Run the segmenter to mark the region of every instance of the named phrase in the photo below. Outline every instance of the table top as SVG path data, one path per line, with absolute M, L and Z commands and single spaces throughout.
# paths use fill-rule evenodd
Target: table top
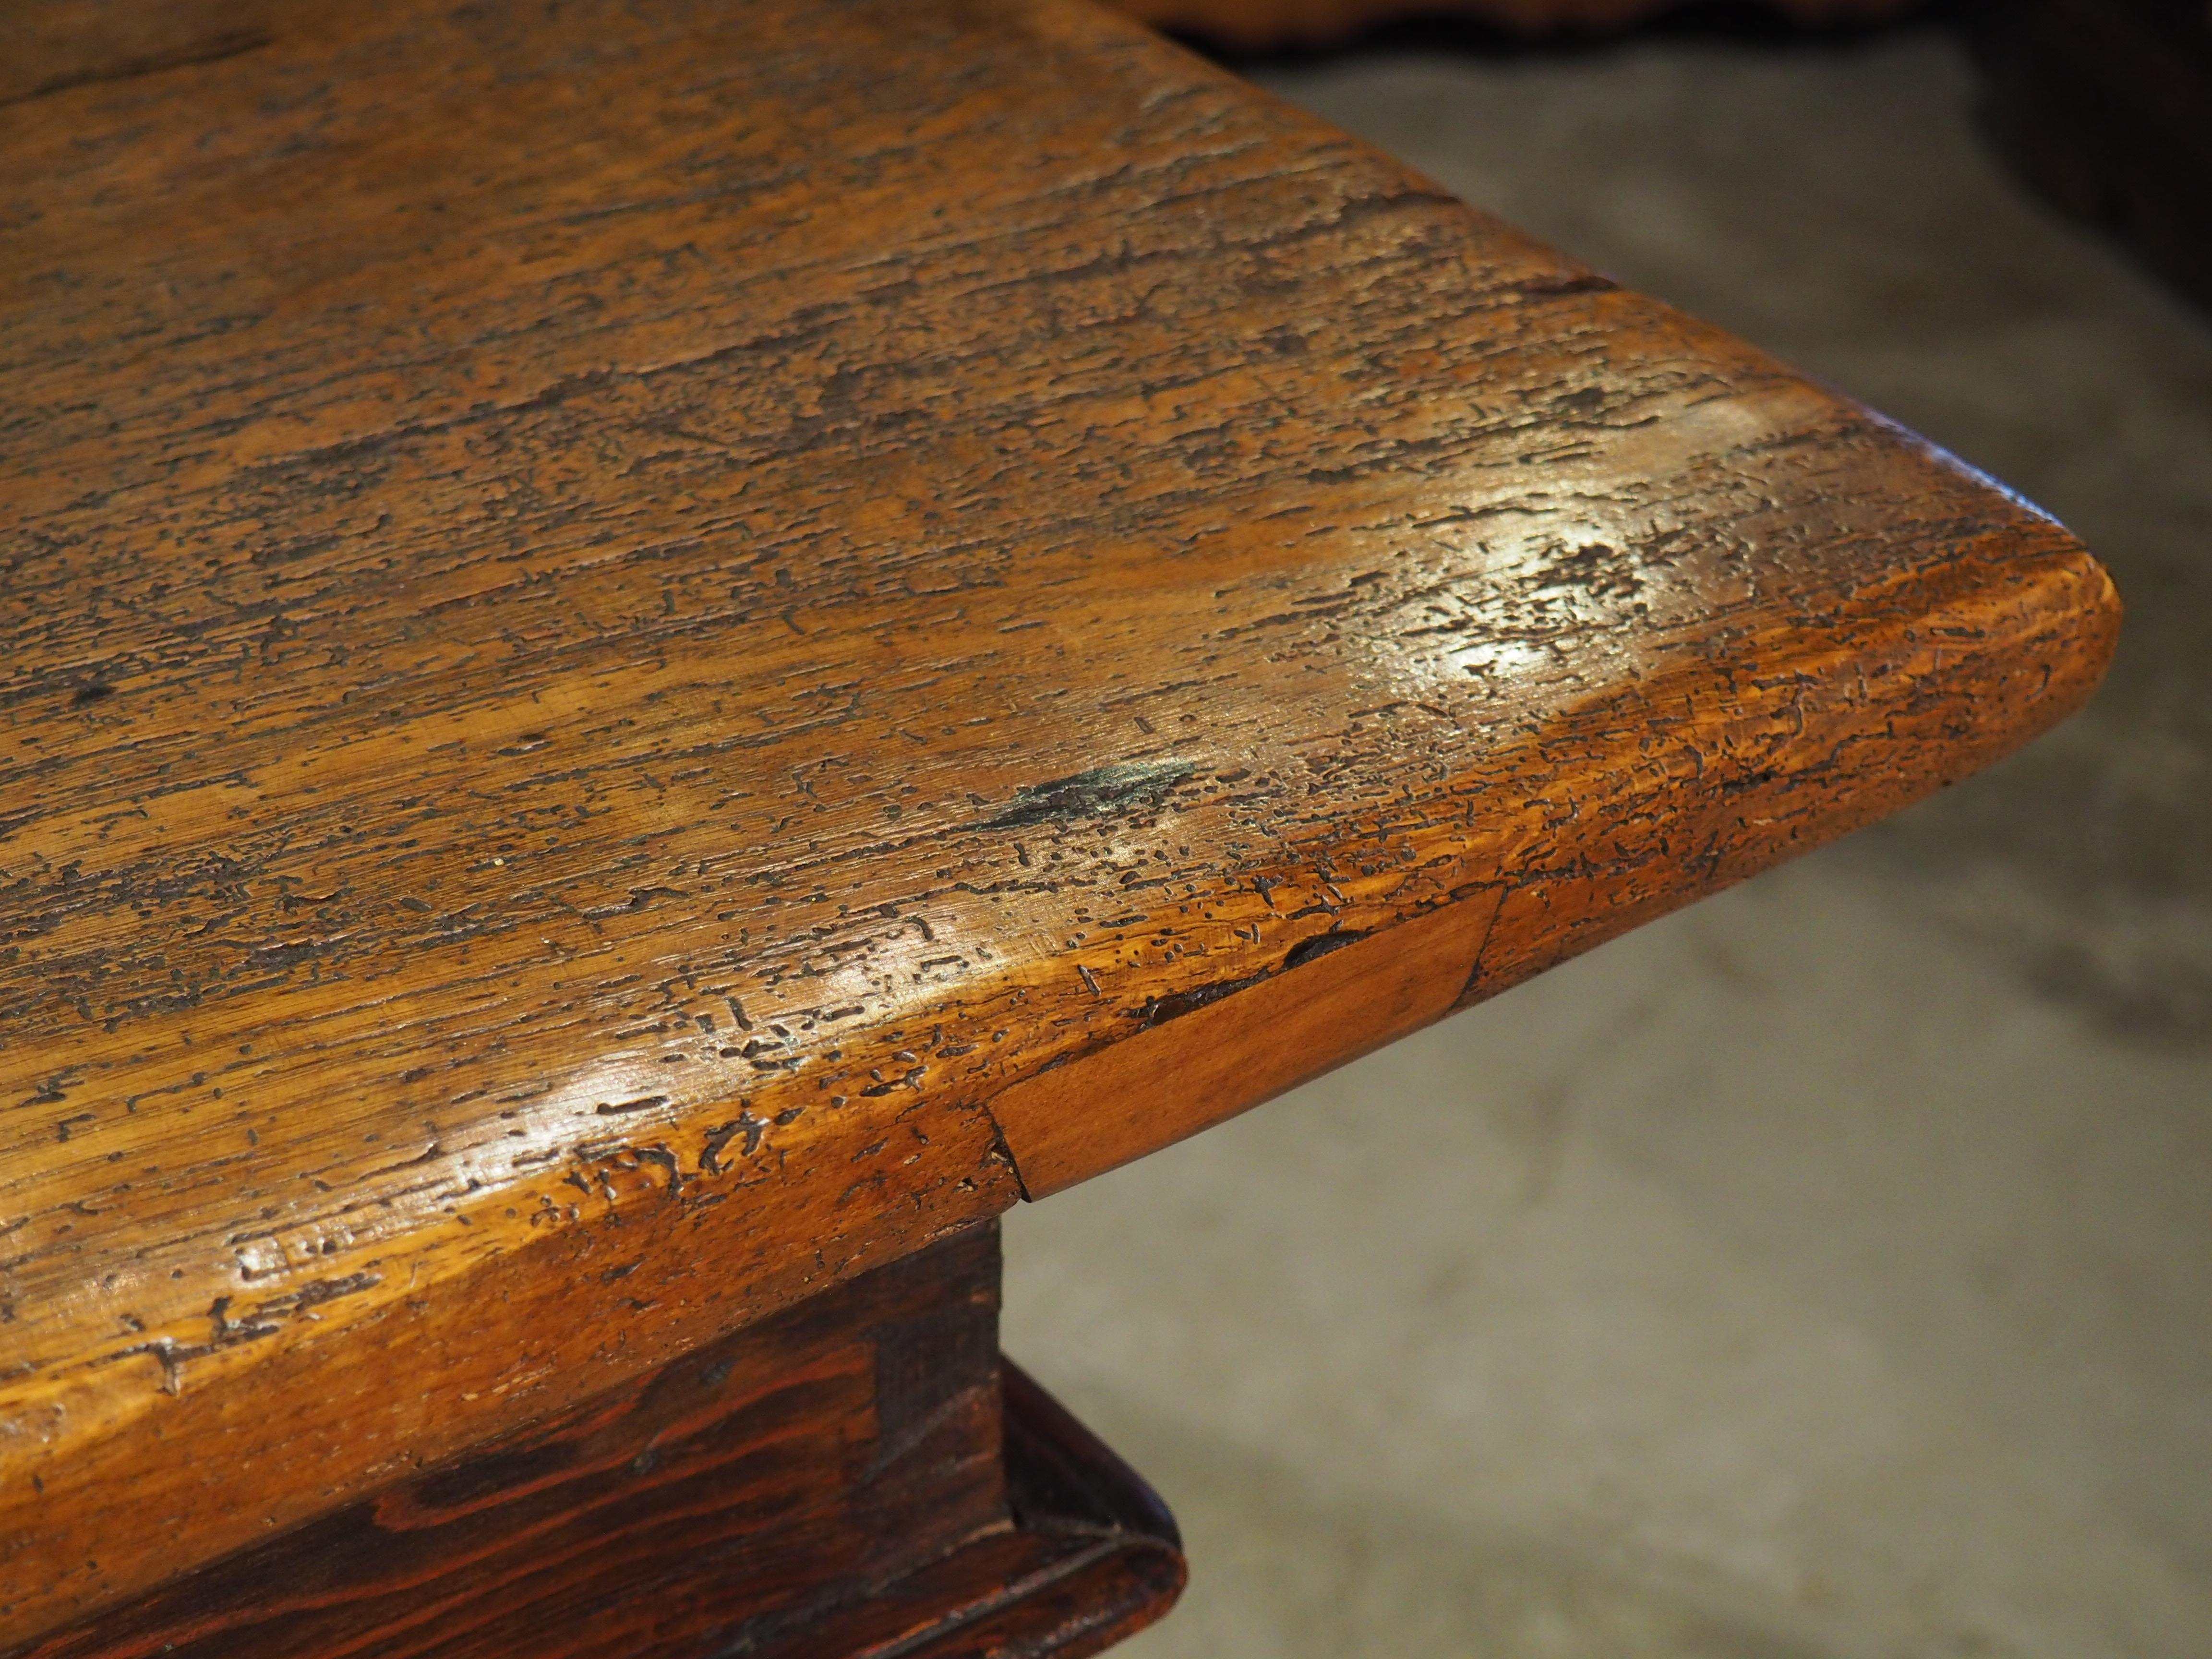
M 60 5 L 0 114 L 0 1644 L 623 1377 L 951 1229 L 1153 1149 L 1651 916 L 1879 816 L 2021 743 L 2077 706 L 2103 668 L 2118 613 L 2103 573 L 2047 518 L 1898 429 L 1723 335 L 1615 285 L 1128 22 L 1072 0 L 780 0 L 159 9 Z

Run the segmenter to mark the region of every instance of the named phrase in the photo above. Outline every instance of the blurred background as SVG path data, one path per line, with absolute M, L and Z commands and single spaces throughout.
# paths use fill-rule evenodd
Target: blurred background
M 1676 915 L 1205 1136 L 1008 1218 L 1006 1346 L 1157 1484 L 1184 1523 L 1194 1576 L 1181 1609 L 1121 1651 L 1130 1659 L 1692 1655 L 1742 1659 L 2072 1659 L 2212 1653 L 2212 318 L 2119 240 L 2027 191 L 1991 145 L 1988 48 L 1952 13 L 1827 30 L 1710 11 L 1548 44 L 1460 25 L 1389 28 L 1326 52 L 1232 60 L 1237 70 L 1619 278 L 1722 324 L 1923 432 L 2056 513 L 2108 563 L 2129 607 L 2119 659 L 2092 708 L 2018 757 L 1876 829 Z

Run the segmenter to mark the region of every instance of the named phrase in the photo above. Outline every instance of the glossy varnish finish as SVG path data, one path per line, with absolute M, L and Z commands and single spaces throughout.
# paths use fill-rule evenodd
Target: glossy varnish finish
M 627 1378 L 947 1231 L 1152 1148 L 1670 907 L 1871 818 L 2015 745 L 2079 703 L 2107 654 L 2116 612 L 2099 568 L 2034 511 L 1735 342 L 1613 286 L 1121 21 L 1066 0 L 659 0 L 641 5 L 313 8 L 100 72 L 89 47 L 0 111 L 0 1641 L 23 1638 Z

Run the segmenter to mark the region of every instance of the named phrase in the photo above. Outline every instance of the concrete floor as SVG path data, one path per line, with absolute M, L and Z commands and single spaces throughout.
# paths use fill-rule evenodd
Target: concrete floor
M 2212 1654 L 2212 324 L 2015 191 L 1972 128 L 1972 77 L 1954 42 L 1923 28 L 1814 48 L 1678 34 L 1569 53 L 1376 51 L 1257 70 L 1264 82 L 1626 280 L 1717 319 L 1924 431 L 2059 513 L 2108 561 L 2131 608 L 2123 657 L 2094 709 L 2025 755 L 1875 830 L 1668 920 L 1185 1146 L 1010 1218 L 1006 1346 L 1153 1479 L 1184 1520 L 1194 1579 L 1179 1612 L 1121 1651 L 1130 1659 L 1698 1655 L 1734 1659 L 2185 1656 Z

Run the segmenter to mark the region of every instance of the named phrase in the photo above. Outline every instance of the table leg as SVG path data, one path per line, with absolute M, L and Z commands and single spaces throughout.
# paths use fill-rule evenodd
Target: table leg
M 1152 1621 L 1173 1604 L 1184 1566 L 1172 1519 L 1145 1484 L 996 1350 L 1000 1263 L 996 1224 L 984 1224 L 874 1271 L 527 1430 L 489 1443 L 31 1644 L 39 1659 L 697 1659 L 743 1654 L 749 1659 L 940 1659 L 982 1653 L 1081 1659 Z

